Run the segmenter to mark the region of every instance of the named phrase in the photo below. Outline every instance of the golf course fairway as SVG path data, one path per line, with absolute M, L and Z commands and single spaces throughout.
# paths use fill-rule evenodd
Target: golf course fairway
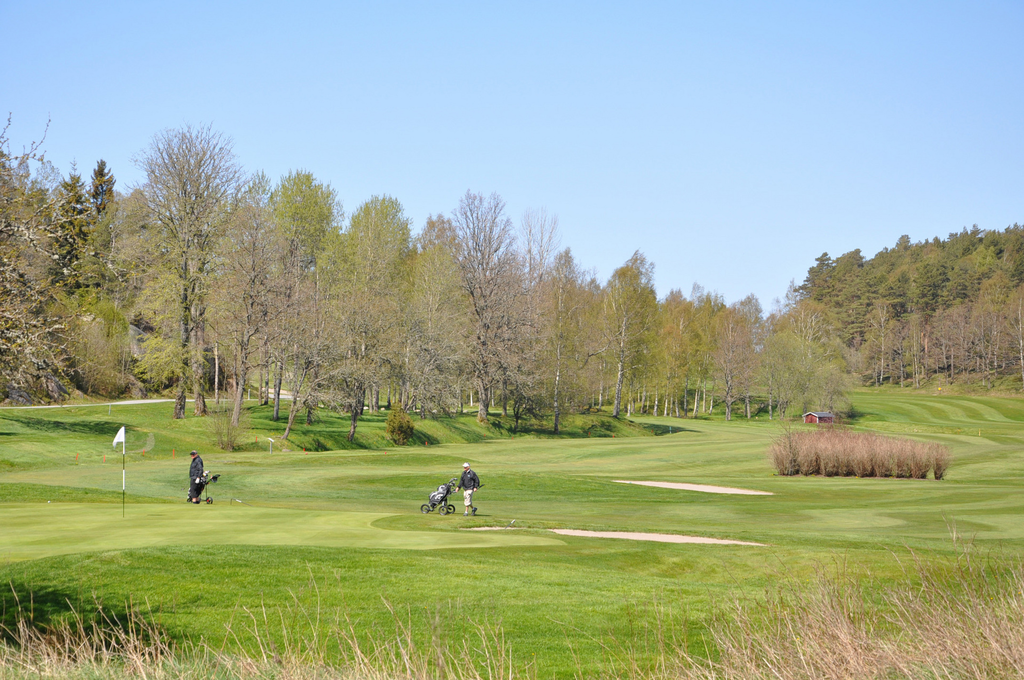
M 512 533 L 490 534 L 388 530 L 374 527 L 373 522 L 388 515 L 365 513 L 329 511 L 304 511 L 225 504 L 199 508 L 183 513 L 180 507 L 167 504 L 133 504 L 122 520 L 120 507 L 107 504 L 49 503 L 44 506 L 37 504 L 10 504 L 3 507 L 3 544 L 0 560 L 34 559 L 59 554 L 186 545 L 259 545 L 406 549 L 411 550 L 543 546 L 563 544 L 558 539 Z
M 881 582 L 901 577 L 908 549 L 920 556 L 954 554 L 953 532 L 985 550 L 1019 553 L 1024 546 L 1024 400 L 1010 397 L 958 396 L 892 389 L 855 392 L 851 428 L 945 444 L 954 458 L 944 481 L 775 476 L 764 452 L 782 430 L 777 420 L 638 418 L 631 424 L 597 415 L 567 425 L 568 436 L 556 438 L 542 432 L 514 433 L 497 416 L 489 427 L 463 419 L 414 422 L 423 431 L 414 445 L 395 448 L 382 439 L 383 413 L 360 419 L 361 437 L 351 449 L 324 450 L 347 426 L 348 416 L 327 413 L 270 453 L 266 438 L 281 435 L 267 407 L 250 407 L 252 441 L 234 452 L 218 451 L 204 419 L 172 420 L 170 403 L 39 409 L 0 409 L 0 578 L 4 625 L 10 625 L 30 601 L 36 626 L 61 618 L 72 606 L 83 615 L 142 602 L 155 621 L 177 639 L 223 641 L 237 611 L 261 607 L 284 622 L 300 604 L 351 621 L 358 634 L 370 636 L 393 630 L 396 610 L 424 637 L 437 630 L 457 641 L 477 624 L 499 625 L 520 663 L 533 664 L 539 677 L 566 678 L 613 667 L 617 647 L 674 617 L 682 638 L 698 646 L 714 611 L 736 598 L 762 598 L 766 587 L 785 579 L 802 582 L 840 560 L 849 575 Z M 462 517 L 462 496 L 453 496 L 454 516 L 419 512 L 429 493 L 459 473 L 468 460 L 483 480 L 476 517 Z M 216 502 L 195 507 L 185 504 L 189 450 L 196 447 L 220 481 L 208 489 Z M 671 543 L 604 538 L 584 532 L 667 534 L 760 544 Z M 121 517 L 121 455 L 110 444 L 120 426 L 127 426 L 127 501 Z M 252 651 L 254 637 L 234 628 L 227 647 Z M 772 495 L 705 493 L 705 486 L 758 490 Z M 277 627 L 262 632 L 281 641 L 296 632 Z M 621 484 L 619 479 L 664 485 Z

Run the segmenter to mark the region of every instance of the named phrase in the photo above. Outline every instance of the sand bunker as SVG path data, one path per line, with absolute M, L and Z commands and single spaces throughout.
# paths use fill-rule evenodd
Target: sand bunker
M 762 547 L 766 544 L 743 541 L 671 534 L 595 531 L 564 529 L 549 529 L 553 533 L 570 536 L 606 538 L 649 541 L 657 542 L 674 543 L 758 546 Z M 473 527 L 465 530 L 478 531 L 503 531 L 511 527 Z
M 654 487 L 663 488 L 684 490 L 709 493 L 745 495 L 775 495 L 771 492 L 761 491 L 730 487 L 685 483 L 642 481 L 612 480 L 617 483 L 631 484 Z
M 764 544 L 753 542 L 671 534 L 624 532 L 592 531 L 566 529 L 551 529 L 552 533 L 571 536 L 607 538 L 649 541 L 669 543 L 687 543 L 727 545 L 764 546 Z

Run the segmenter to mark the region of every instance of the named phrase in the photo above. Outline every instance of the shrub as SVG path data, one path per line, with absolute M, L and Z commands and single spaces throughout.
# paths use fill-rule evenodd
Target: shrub
M 407 444 L 414 434 L 414 426 L 411 419 L 403 408 L 399 404 L 395 404 L 389 413 L 386 420 L 386 437 L 397 445 L 403 446 Z
M 950 455 L 947 448 L 940 445 L 932 445 L 931 453 L 932 457 L 932 465 L 934 478 L 937 480 L 943 479 L 950 462 Z
M 238 425 L 232 425 L 231 420 L 233 407 L 228 405 L 211 409 L 208 419 L 208 425 L 217 442 L 218 447 L 225 451 L 232 451 L 243 441 L 247 441 L 247 434 L 249 430 L 249 411 L 243 408 L 240 413 Z
M 769 450 L 769 455 L 772 460 L 773 466 L 783 475 L 794 475 L 799 473 L 795 440 L 792 431 L 787 427 L 781 436 L 775 440 Z
M 768 457 L 779 475 L 808 475 L 911 478 L 925 479 L 931 469 L 936 479 L 942 479 L 949 464 L 950 456 L 947 448 L 938 444 L 926 444 L 908 439 L 889 437 L 868 433 L 857 433 L 839 428 L 821 428 L 815 431 L 795 432 L 788 430 L 769 446 Z

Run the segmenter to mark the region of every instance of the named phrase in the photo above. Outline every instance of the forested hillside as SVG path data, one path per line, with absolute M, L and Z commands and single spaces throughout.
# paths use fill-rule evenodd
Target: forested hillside
M 834 259 L 824 252 L 810 269 L 798 292 L 802 300 L 820 306 L 848 349 L 851 367 L 875 383 L 916 384 L 935 375 L 946 381 L 977 382 L 989 388 L 1001 377 L 1020 377 L 1024 361 L 1024 227 L 1016 224 L 1001 231 L 986 231 L 976 228 L 914 244 L 906 235 L 868 260 L 857 249 Z

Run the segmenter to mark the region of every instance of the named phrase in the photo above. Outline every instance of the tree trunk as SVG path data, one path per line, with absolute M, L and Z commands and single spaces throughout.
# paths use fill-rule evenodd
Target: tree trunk
M 554 398 L 553 405 L 554 411 L 553 428 L 553 432 L 556 436 L 560 431 L 560 405 L 559 401 L 560 375 L 560 368 L 556 362 L 556 367 L 554 383 Z M 560 356 L 560 347 L 557 354 Z
M 489 395 L 483 378 L 482 377 L 478 379 L 479 383 L 479 395 L 477 420 L 481 423 L 486 423 L 488 419 L 488 415 Z
M 198 325 L 193 328 L 193 350 L 191 354 L 193 388 L 194 398 L 194 416 L 203 416 L 207 415 L 207 409 L 204 394 L 204 380 L 205 376 L 203 356 L 202 357 L 203 338 L 202 328 Z
M 348 435 L 348 441 L 353 442 L 356 431 L 358 420 L 362 414 L 365 397 L 365 389 L 358 390 L 358 397 L 353 404 L 351 415 L 350 427 Z
M 621 396 L 624 377 L 624 358 L 620 356 L 618 363 L 617 374 L 617 378 L 614 403 L 612 416 L 618 418 L 621 411 Z
M 258 377 L 258 391 L 257 404 L 261 406 L 264 402 L 264 395 L 263 391 L 264 385 L 264 367 L 263 362 L 260 362 Z
M 275 380 L 274 397 L 273 421 L 279 421 L 280 401 L 280 397 L 283 373 L 283 361 L 278 360 Z
M 173 419 L 184 419 L 184 414 L 186 402 L 186 392 L 184 383 L 182 383 L 176 396 Z
M 507 379 L 502 379 L 502 417 L 508 417 L 508 400 Z
M 246 372 L 244 362 L 240 369 L 240 377 L 236 381 L 236 387 L 232 414 L 231 419 L 231 426 L 238 427 L 243 400 L 243 390 L 241 386 L 245 384 L 246 378 Z
M 215 343 L 214 350 L 215 366 L 214 377 L 215 399 L 215 404 L 219 405 L 219 343 Z
M 296 415 L 300 406 L 301 388 L 309 368 L 304 366 L 300 369 L 297 364 L 295 371 L 296 375 L 293 381 L 292 401 L 290 406 L 288 419 L 286 429 L 282 439 L 287 439 L 292 429 Z M 298 358 L 296 362 L 298 365 Z
M 269 346 L 266 351 L 265 368 L 264 372 L 265 378 L 264 389 L 264 393 L 261 405 L 268 405 L 270 398 L 270 387 L 272 368 L 272 360 L 270 355 Z

